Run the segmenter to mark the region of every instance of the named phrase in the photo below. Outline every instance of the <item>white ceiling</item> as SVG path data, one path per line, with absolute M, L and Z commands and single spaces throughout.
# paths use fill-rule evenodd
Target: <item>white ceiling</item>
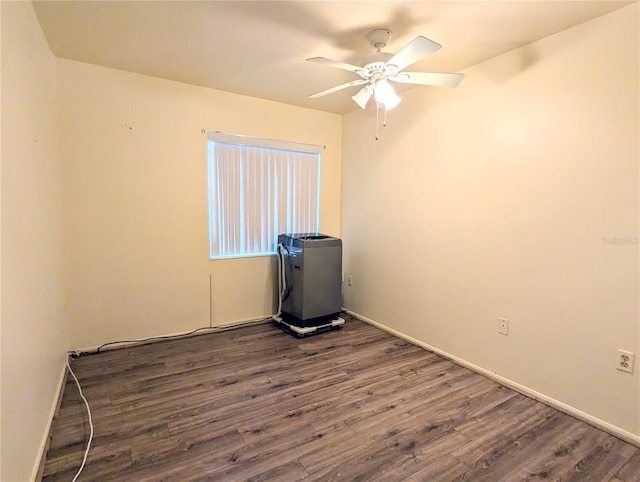
M 633 2 L 625 1 L 451 1 L 183 1 L 35 1 L 34 6 L 45 35 L 54 54 L 59 57 L 340 114 L 359 108 L 350 98 L 360 87 L 354 87 L 317 99 L 306 99 L 307 95 L 359 78 L 353 73 L 308 62 L 305 58 L 321 56 L 357 65 L 363 56 L 374 51 L 365 38 L 365 34 L 376 27 L 390 28 L 395 34 L 384 51 L 396 52 L 419 34 L 444 45 L 442 49 L 412 66 L 411 71 L 455 72 L 609 12 Z M 523 69 L 535 61 L 535 56 L 523 54 Z

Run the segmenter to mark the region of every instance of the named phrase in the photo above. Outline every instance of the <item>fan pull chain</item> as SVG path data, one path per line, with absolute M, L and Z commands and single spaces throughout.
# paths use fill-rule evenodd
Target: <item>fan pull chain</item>
M 387 110 L 385 105 L 380 103 L 376 103 L 376 126 L 375 139 L 379 141 L 379 112 L 382 107 L 384 109 L 383 118 L 383 124 L 382 122 L 383 127 L 387 127 Z

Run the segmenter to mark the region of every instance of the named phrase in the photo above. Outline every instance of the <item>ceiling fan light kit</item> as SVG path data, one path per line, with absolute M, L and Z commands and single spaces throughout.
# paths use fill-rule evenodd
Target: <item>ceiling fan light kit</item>
M 395 92 L 389 81 L 408 84 L 435 86 L 457 87 L 464 77 L 462 73 L 408 72 L 404 72 L 403 69 L 440 49 L 441 45 L 423 36 L 418 36 L 397 53 L 393 54 L 382 51 L 392 36 L 391 29 L 381 28 L 369 32 L 366 37 L 370 44 L 376 49 L 375 53 L 367 55 L 363 61 L 363 66 L 357 66 L 321 57 L 310 58 L 306 61 L 327 65 L 356 73 L 361 78 L 308 96 L 308 98 L 318 98 L 354 86 L 364 86 L 351 98 L 364 110 L 372 96 L 376 102 L 376 107 L 385 109 L 385 126 L 386 124 L 386 111 L 398 105 L 401 99 Z M 376 127 L 376 140 L 378 138 Z
M 389 110 L 397 106 L 401 100 L 387 80 L 383 79 L 377 81 L 374 88 L 374 96 L 377 103 L 384 105 L 385 109 Z

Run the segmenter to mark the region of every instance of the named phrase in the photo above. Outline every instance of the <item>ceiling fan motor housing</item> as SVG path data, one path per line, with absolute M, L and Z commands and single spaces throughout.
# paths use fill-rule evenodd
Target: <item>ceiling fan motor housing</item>
M 391 64 L 387 64 L 387 61 L 393 57 L 393 54 L 386 52 L 378 52 L 364 56 L 362 61 L 363 69 L 365 72 L 363 78 L 375 80 L 376 78 L 383 77 L 387 78 L 395 75 L 398 71 L 397 67 Z

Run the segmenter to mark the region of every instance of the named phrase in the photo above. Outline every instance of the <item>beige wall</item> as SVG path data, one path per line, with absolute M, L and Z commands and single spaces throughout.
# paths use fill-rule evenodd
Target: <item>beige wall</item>
M 321 230 L 333 235 L 340 235 L 341 116 L 85 64 L 58 59 L 61 142 L 63 162 L 67 298 L 71 347 L 86 347 L 109 341 L 180 332 L 214 324 L 222 324 L 271 315 L 274 310 L 274 257 L 209 261 L 208 256 L 208 233 L 206 136 L 201 129 L 215 130 L 323 145 Z M 210 314 L 210 298 L 214 309 Z
M 373 111 L 351 113 L 344 118 L 342 231 L 345 247 L 344 272 L 353 275 L 354 287 L 345 287 L 345 307 L 446 352 L 537 391 L 636 435 L 640 435 L 640 365 L 632 375 L 615 370 L 616 349 L 622 348 L 640 355 L 638 257 L 639 142 L 638 3 L 473 67 L 458 89 L 417 88 L 406 93 L 400 106 L 392 111 L 379 141 L 374 140 L 375 115 Z M 508 337 L 497 334 L 498 317 L 511 319 Z M 628 244 L 605 244 L 604 238 L 616 238 Z
M 354 286 L 346 289 L 346 305 L 357 312 L 634 433 L 640 433 L 639 379 L 612 369 L 617 347 L 640 353 L 638 329 L 638 244 L 603 244 L 603 238 L 638 238 L 638 4 L 467 70 L 468 77 L 457 90 L 417 89 L 406 93 L 378 142 L 373 141 L 374 119 L 371 112 L 350 114 L 344 120 L 339 116 L 54 58 L 45 43 L 30 2 L 2 2 L 2 329 L 1 480 L 28 480 L 36 466 L 67 348 L 95 345 L 111 340 L 158 335 L 268 315 L 274 308 L 272 257 L 208 261 L 206 190 L 206 138 L 203 128 L 324 145 L 322 231 L 341 236 L 341 191 L 344 197 L 342 236 L 345 241 L 345 271 L 354 276 Z M 512 319 L 508 338 L 495 334 L 499 315 Z M 341 156 L 346 160 L 341 190 Z
M 25 481 L 30 479 L 37 464 L 63 367 L 65 351 L 64 337 L 62 235 L 62 205 L 56 119 L 56 64 L 41 31 L 30 2 L 2 2 L 2 187 L 1 194 L 2 216 L 1 261 L 2 335 L 1 346 L 2 368 L 2 431 L 2 471 L 0 477 L 1 481 Z

